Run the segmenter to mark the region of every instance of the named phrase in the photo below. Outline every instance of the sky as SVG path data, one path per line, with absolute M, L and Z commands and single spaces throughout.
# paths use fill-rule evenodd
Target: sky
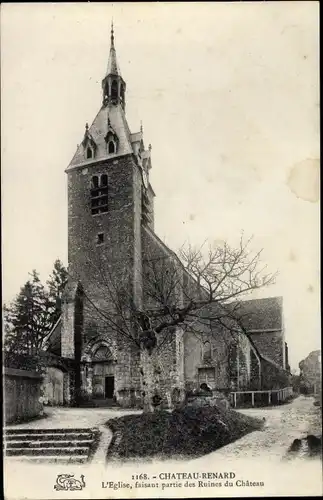
M 2 147 L 2 263 L 4 300 L 11 301 L 34 267 L 45 281 L 57 257 L 67 265 L 67 179 L 64 172 L 83 137 L 86 122 L 91 123 L 101 105 L 101 82 L 107 66 L 110 43 L 110 25 L 113 17 L 118 62 L 127 85 L 126 112 L 131 131 L 138 132 L 142 121 L 145 145 L 152 144 L 152 168 L 150 180 L 155 192 L 155 231 L 175 251 L 186 241 L 198 246 L 206 241 L 225 240 L 234 245 L 243 230 L 246 237 L 253 236 L 252 245 L 255 250 L 263 249 L 262 259 L 270 271 L 280 271 L 275 285 L 258 292 L 257 296 L 283 296 L 286 337 L 292 369 L 311 351 L 320 347 L 319 253 L 319 137 L 318 2 L 156 3 L 111 3 L 2 4 L 1 29 L 1 82 L 2 94 L 1 125 Z

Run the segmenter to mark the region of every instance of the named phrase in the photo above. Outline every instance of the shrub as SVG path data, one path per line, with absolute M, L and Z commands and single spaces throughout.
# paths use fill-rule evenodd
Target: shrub
M 215 450 L 233 441 L 254 430 L 259 429 L 263 426 L 263 421 L 241 414 L 233 410 L 222 410 L 216 407 L 206 406 L 202 407 L 186 407 L 175 410 L 171 413 L 163 410 L 152 413 L 145 413 L 138 415 L 127 415 L 123 417 L 110 420 L 106 423 L 113 432 L 118 432 L 122 438 L 113 442 L 112 453 L 123 458 L 162 456 L 167 457 L 176 455 L 199 456 Z

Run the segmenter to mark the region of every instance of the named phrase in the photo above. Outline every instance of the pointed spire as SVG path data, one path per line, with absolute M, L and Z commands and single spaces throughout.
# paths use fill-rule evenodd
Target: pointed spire
M 140 123 L 140 132 L 143 133 L 143 125 L 141 120 Z
M 106 75 L 102 81 L 103 99 L 103 105 L 105 106 L 109 104 L 114 105 L 120 104 L 125 111 L 125 95 L 126 85 L 122 77 L 117 61 L 115 46 L 114 28 L 113 21 L 111 24 L 111 42 L 108 65 Z
M 114 29 L 113 22 L 112 20 L 111 27 L 111 38 L 110 36 L 111 41 L 109 59 L 107 69 L 107 75 L 119 75 L 121 76 L 120 70 L 117 62 L 116 53 L 114 42 Z
M 114 48 L 114 33 L 113 20 L 112 18 L 111 25 L 111 48 Z

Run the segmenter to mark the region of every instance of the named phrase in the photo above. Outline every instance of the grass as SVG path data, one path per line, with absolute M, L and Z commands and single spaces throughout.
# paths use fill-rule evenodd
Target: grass
M 171 413 L 166 411 L 158 411 L 154 413 L 145 413 L 138 415 L 129 415 L 109 420 L 106 425 L 115 433 L 108 452 L 108 458 L 130 459 L 138 457 L 150 458 L 154 457 L 167 458 L 179 456 L 186 457 L 197 457 L 211 452 L 238 439 L 248 433 L 262 428 L 263 421 L 239 413 L 230 409 L 225 411 L 215 407 L 206 406 L 202 407 L 186 407 L 175 410 Z

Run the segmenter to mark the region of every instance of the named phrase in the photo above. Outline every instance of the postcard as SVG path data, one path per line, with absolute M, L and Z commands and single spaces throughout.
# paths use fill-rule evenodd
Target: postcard
M 319 2 L 295 2 L 3 3 L 1 20 L 2 128 L 3 293 L 4 495 L 7 500 L 34 500 L 197 497 L 318 496 L 322 495 L 322 427 L 319 253 Z

